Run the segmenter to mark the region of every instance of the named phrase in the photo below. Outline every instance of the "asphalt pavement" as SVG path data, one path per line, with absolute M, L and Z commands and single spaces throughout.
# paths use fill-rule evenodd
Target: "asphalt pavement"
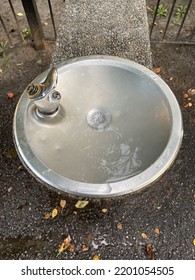
M 194 244 L 195 234 L 195 138 L 195 129 L 194 92 L 189 90 L 195 88 L 194 79 L 195 67 L 194 58 L 195 51 L 193 47 L 185 47 L 167 46 L 165 50 L 164 46 L 152 46 L 154 67 L 160 67 L 160 75 L 166 81 L 173 91 L 181 107 L 184 125 L 184 136 L 181 149 L 173 164 L 160 179 L 140 192 L 116 198 L 99 200 L 69 196 L 68 194 L 61 194 L 39 183 L 22 165 L 15 151 L 12 135 L 13 116 L 18 100 L 24 89 L 35 76 L 48 67 L 50 60 L 44 60 L 42 53 L 17 68 L 10 67 L 1 78 L 0 102 L 1 106 L 0 114 L 0 189 L 1 193 L 0 200 L 0 259 L 92 259 L 96 258 L 105 259 L 138 259 L 142 260 L 149 259 L 195 259 L 195 248 Z M 76 203 L 81 199 L 89 203 L 83 208 L 77 208 Z M 188 91 L 190 100 L 184 98 L 183 94 Z M 8 92 L 12 92 L 14 96 L 8 95 Z M 65 241 L 67 246 L 62 247 Z M 20 75 L 16 70 L 20 69 Z

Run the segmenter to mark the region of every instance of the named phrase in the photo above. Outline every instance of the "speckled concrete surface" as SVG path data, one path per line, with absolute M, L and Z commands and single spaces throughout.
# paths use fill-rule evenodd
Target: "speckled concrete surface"
M 114 55 L 132 60 L 149 67 L 152 65 L 148 27 L 145 0 L 135 1 L 137 0 L 83 0 L 66 0 L 64 10 L 58 33 L 56 48 L 53 55 L 53 63 L 57 63 L 63 60 L 75 57 L 89 55 Z

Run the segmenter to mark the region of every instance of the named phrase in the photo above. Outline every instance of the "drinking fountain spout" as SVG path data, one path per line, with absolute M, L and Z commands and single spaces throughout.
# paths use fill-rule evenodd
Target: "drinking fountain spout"
M 27 93 L 30 100 L 32 100 L 37 108 L 37 113 L 43 117 L 50 116 L 54 115 L 58 111 L 60 99 L 61 99 L 61 96 L 59 92 L 55 90 L 57 83 L 58 79 L 58 75 L 56 67 L 52 67 L 48 74 L 46 78 L 43 82 L 39 84 L 35 84 L 31 83 L 27 88 Z

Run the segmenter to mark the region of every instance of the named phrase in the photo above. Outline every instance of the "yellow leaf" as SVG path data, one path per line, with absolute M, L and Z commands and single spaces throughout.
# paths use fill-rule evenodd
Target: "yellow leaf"
M 142 238 L 146 239 L 147 237 L 147 236 L 145 233 L 141 233 Z
M 104 213 L 106 213 L 108 210 L 105 208 L 103 208 L 102 211 Z
M 96 255 L 94 255 L 92 259 L 95 260 L 100 260 L 101 259 L 100 256 Z
M 81 200 L 77 201 L 77 203 L 75 205 L 75 207 L 80 209 L 81 208 L 87 207 L 85 206 L 90 202 L 88 201 Z
M 19 12 L 18 14 L 17 12 L 17 16 L 22 17 L 23 15 L 23 14 Z
M 66 205 L 66 200 L 60 200 L 60 204 L 61 208 L 64 208 Z
M 57 216 L 58 212 L 57 208 L 54 208 L 52 212 L 52 218 L 55 218 Z
M 193 244 L 195 247 L 195 239 L 193 239 Z
M 69 234 L 68 237 L 65 239 L 64 240 L 59 249 L 58 252 L 57 256 L 58 256 L 65 250 L 70 246 L 71 238 Z

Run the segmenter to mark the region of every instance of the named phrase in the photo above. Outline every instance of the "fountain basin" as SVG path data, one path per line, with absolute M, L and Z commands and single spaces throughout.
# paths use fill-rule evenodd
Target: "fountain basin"
M 26 88 L 19 101 L 15 112 L 13 129 L 15 145 L 21 160 L 27 168 L 39 181 L 58 190 L 80 196 L 97 197 L 113 197 L 137 191 L 149 185 L 161 175 L 171 165 L 177 154 L 181 144 L 183 133 L 181 113 L 176 99 L 170 89 L 160 77 L 145 67 L 134 62 L 117 57 L 101 56 L 90 56 L 70 60 L 56 65 L 58 76 L 57 90 L 61 96 L 60 104 L 58 110 L 54 115 L 44 117 L 37 113 L 35 104 L 28 97 Z M 47 75 L 47 70 L 35 79 L 33 83 L 41 83 Z

